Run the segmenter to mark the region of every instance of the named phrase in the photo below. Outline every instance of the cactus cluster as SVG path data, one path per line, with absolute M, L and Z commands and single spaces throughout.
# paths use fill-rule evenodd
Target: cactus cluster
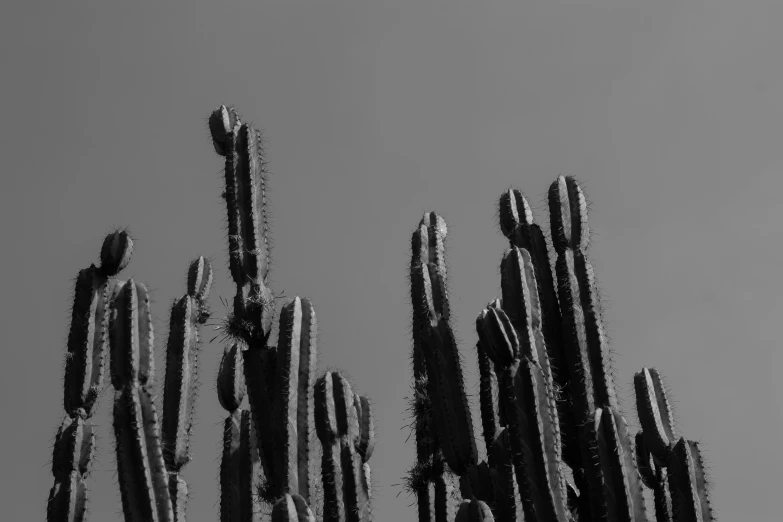
M 369 522 L 371 515 L 371 486 L 369 461 L 374 447 L 374 421 L 369 399 L 354 392 L 346 378 L 336 371 L 317 377 L 317 325 L 315 311 L 309 299 L 296 297 L 283 304 L 279 316 L 279 335 L 275 346 L 270 339 L 276 299 L 268 285 L 270 253 L 266 204 L 266 177 L 261 132 L 241 120 L 234 108 L 220 106 L 208 119 L 215 151 L 225 158 L 225 200 L 227 205 L 229 268 L 237 289 L 232 310 L 218 327 L 227 343 L 219 368 L 216 387 L 220 404 L 228 412 L 223 431 L 223 449 L 220 470 L 220 519 L 224 522 L 260 521 L 268 511 L 273 521 L 312 521 L 339 522 Z M 129 263 L 134 242 L 127 231 L 119 230 L 106 237 L 101 252 L 101 265 L 82 270 L 77 278 L 65 368 L 65 418 L 55 440 L 52 469 L 54 480 L 47 507 L 48 522 L 78 522 L 85 520 L 87 485 L 95 438 L 90 419 L 104 379 L 107 354 L 115 395 L 113 415 L 117 467 L 124 517 L 127 522 L 186 521 L 187 484 L 181 472 L 190 459 L 189 444 L 196 395 L 199 330 L 210 317 L 207 301 L 214 274 L 209 260 L 200 256 L 189 265 L 186 294 L 171 307 L 161 416 L 154 403 L 154 337 L 148 288 L 132 279 L 123 282 L 116 277 Z
M 669 404 L 657 370 L 644 368 L 634 376 L 638 414 L 642 429 L 633 438 L 618 404 L 593 270 L 585 254 L 590 239 L 586 199 L 575 179 L 561 176 L 551 185 L 548 196 L 552 245 L 555 255 L 553 275 L 547 241 L 521 191 L 507 190 L 499 200 L 499 227 L 510 243 L 501 263 L 501 295 L 480 312 L 476 321 L 480 410 L 486 460 L 479 460 L 458 350 L 450 321 L 444 243 L 448 228 L 442 216 L 427 212 L 413 234 L 410 276 L 413 317 L 413 393 L 411 398 L 417 459 L 407 478 L 407 487 L 417 498 L 419 522 L 500 520 L 504 521 L 648 521 L 643 485 L 653 490 L 656 521 L 713 521 L 704 469 L 697 442 L 675 437 Z
M 451 316 L 445 258 L 446 221 L 436 213 L 426 213 L 413 235 L 410 271 L 413 345 L 413 414 L 417 458 L 405 483 L 416 496 L 419 522 L 529 521 L 648 521 L 643 485 L 652 492 L 656 521 L 713 521 L 699 444 L 676 435 L 670 404 L 657 370 L 644 368 L 634 378 L 640 430 L 632 438 L 616 397 L 593 270 L 586 256 L 589 234 L 586 201 L 579 185 L 570 177 L 559 177 L 550 188 L 551 241 L 556 257 L 552 272 L 548 242 L 521 191 L 509 190 L 500 197 L 500 228 L 510 242 L 500 266 L 502 295 L 482 309 L 476 321 L 481 428 L 487 459 L 481 461 Z M 227 411 L 222 438 L 219 516 L 221 522 L 279 521 L 370 522 L 372 496 L 370 459 L 374 449 L 374 419 L 369 399 L 354 392 L 340 372 L 317 373 L 317 321 L 312 301 L 297 296 L 281 304 L 277 340 L 271 340 L 277 297 L 269 287 L 270 245 L 266 205 L 267 184 L 261 132 L 241 120 L 235 109 L 221 105 L 208 119 L 215 152 L 224 157 L 230 274 L 237 288 L 232 309 L 217 327 L 226 343 L 215 383 L 220 405 Z M 64 375 L 64 420 L 55 438 L 52 463 L 54 481 L 47 507 L 48 522 L 80 522 L 86 519 L 87 482 L 95 446 L 92 417 L 108 365 L 114 394 L 113 422 L 119 487 L 126 522 L 185 521 L 188 490 L 184 469 L 191 457 L 189 448 L 197 386 L 201 328 L 211 316 L 207 302 L 214 276 L 210 260 L 200 256 L 188 266 L 186 294 L 171 306 L 161 415 L 155 407 L 154 334 L 148 289 L 138 281 L 118 279 L 132 256 L 133 240 L 125 229 L 108 234 L 100 251 L 100 265 L 81 270 L 76 280 Z

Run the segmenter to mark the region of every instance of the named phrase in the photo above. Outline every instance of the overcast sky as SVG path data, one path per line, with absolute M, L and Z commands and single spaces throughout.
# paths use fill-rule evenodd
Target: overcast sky
M 42 520 L 51 481 L 52 438 L 63 416 L 61 380 L 74 276 L 97 258 L 103 236 L 115 226 L 128 226 L 137 241 L 133 261 L 123 275 L 144 282 L 153 292 L 159 350 L 166 340 L 169 302 L 185 293 L 185 270 L 196 255 L 211 256 L 218 273 L 210 304 L 219 316 L 234 293 L 227 270 L 220 159 L 212 149 L 205 119 L 219 103 L 235 104 L 244 118 L 264 130 L 268 143 L 274 245 L 273 290 L 312 298 L 318 316 L 321 368 L 343 368 L 357 390 L 373 399 L 379 440 L 372 460 L 376 521 L 415 519 L 414 501 L 396 486 L 414 459 L 413 439 L 407 442 L 406 398 L 410 389 L 410 307 L 406 280 L 411 234 L 425 210 L 439 211 L 449 223 L 448 249 L 453 311 L 471 393 L 476 394 L 475 315 L 499 293 L 498 266 L 506 244 L 496 225 L 496 198 L 510 186 L 523 189 L 548 229 L 545 192 L 559 174 L 577 176 L 591 201 L 591 256 L 606 306 L 605 317 L 626 418 L 636 428 L 631 379 L 643 365 L 658 367 L 672 389 L 681 434 L 702 442 L 712 470 L 714 507 L 723 520 L 775 521 L 779 503 L 783 432 L 780 335 L 783 250 L 781 246 L 783 147 L 783 3 L 776 0 L 534 0 L 457 0 L 172 2 L 28 2 L 5 5 L 0 21 L 2 191 L 0 221 L 4 360 L 0 367 L 1 449 L 0 502 L 8 520 Z M 188 520 L 199 522 L 217 519 L 217 479 L 224 412 L 218 405 L 213 381 L 223 346 L 217 341 L 202 346 L 200 398 L 192 441 L 194 460 L 182 473 L 192 489 Z M 121 520 L 109 413 L 112 393 L 105 394 L 95 418 L 100 438 L 89 494 L 93 522 Z

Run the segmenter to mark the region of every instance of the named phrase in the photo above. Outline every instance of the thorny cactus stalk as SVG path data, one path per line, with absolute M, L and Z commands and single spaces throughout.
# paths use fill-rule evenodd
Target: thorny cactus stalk
M 548 190 L 552 244 L 556 255 L 553 277 L 547 241 L 521 191 L 509 190 L 500 197 L 500 228 L 511 244 L 500 265 L 502 297 L 489 304 L 477 318 L 480 414 L 487 461 L 478 462 L 459 353 L 451 331 L 444 259 L 445 221 L 435 213 L 425 214 L 413 236 L 410 278 L 413 313 L 413 396 L 411 401 L 417 460 L 405 482 L 416 497 L 420 522 L 450 521 L 455 520 L 547 521 L 647 521 L 648 515 L 642 488 L 643 483 L 653 491 L 656 521 L 712 521 L 704 464 L 698 444 L 675 435 L 669 403 L 656 370 L 643 369 L 635 378 L 638 411 L 642 430 L 637 433 L 635 445 L 617 401 L 593 269 L 586 257 L 589 235 L 586 199 L 574 178 L 560 176 Z M 459 480 L 462 502 L 458 496 L 432 501 L 439 484 Z
M 166 370 L 164 383 L 162 437 L 164 459 L 169 476 L 169 491 L 176 520 L 185 521 L 185 504 L 188 496 L 186 483 L 180 475 L 180 470 L 190 461 L 189 440 L 192 428 L 197 386 L 198 362 L 198 354 L 200 346 L 199 326 L 205 323 L 209 316 L 205 302 L 209 294 L 213 279 L 213 271 L 210 262 L 202 256 L 193 261 L 188 269 L 187 293 L 171 307 L 169 335 L 166 356 Z
M 146 286 L 131 280 L 116 286 L 112 297 L 110 319 L 111 377 L 115 390 L 114 421 L 118 475 L 125 521 L 184 521 L 188 495 L 187 484 L 179 472 L 190 460 L 189 445 L 195 397 L 199 343 L 199 327 L 208 317 L 205 303 L 213 278 L 211 265 L 203 256 L 191 262 L 188 272 L 187 293 L 172 306 L 167 351 L 162 418 L 159 422 L 152 392 L 154 377 L 154 340 L 151 311 Z
M 274 308 L 274 297 L 268 285 L 270 256 L 266 202 L 267 183 L 261 133 L 242 120 L 233 108 L 222 106 L 211 114 L 209 125 L 216 152 L 225 158 L 225 197 L 228 214 L 228 239 L 230 272 L 237 288 L 233 309 L 221 328 L 233 344 L 225 353 L 218 377 L 218 393 L 221 404 L 230 414 L 226 421 L 221 469 L 221 519 L 225 521 L 260 520 L 259 502 L 272 507 L 272 518 L 291 517 L 306 519 L 323 514 L 324 520 L 369 520 L 370 480 L 368 461 L 374 442 L 372 413 L 367 398 L 360 398 L 352 408 L 359 427 L 353 449 L 361 460 L 339 461 L 340 466 L 350 465 L 351 469 L 343 470 L 350 477 L 359 476 L 353 508 L 334 519 L 329 495 L 348 493 L 334 489 L 333 468 L 325 468 L 326 456 L 320 467 L 313 456 L 319 453 L 313 432 L 318 412 L 316 403 L 317 325 L 315 310 L 309 299 L 296 297 L 285 302 L 280 311 L 277 346 L 270 339 Z M 245 389 L 248 397 L 249 411 L 240 408 Z M 348 389 L 347 380 L 335 373 Z M 316 478 L 321 467 L 322 481 Z
M 86 480 L 93 458 L 95 438 L 91 421 L 94 406 L 103 387 L 105 361 L 108 348 L 110 298 L 113 292 L 114 277 L 128 265 L 132 254 L 133 242 L 128 232 L 119 230 L 105 237 L 100 255 L 101 263 L 99 267 L 93 265 L 80 271 L 76 280 L 70 330 L 68 336 L 64 382 L 64 405 L 66 416 L 56 436 L 52 462 L 54 485 L 51 490 L 47 508 L 47 522 L 79 521 L 84 519 L 86 500 Z
M 655 368 L 644 368 L 635 374 L 634 379 L 638 415 L 642 429 L 636 435 L 636 453 L 642 478 L 645 484 L 653 491 L 657 521 L 681 520 L 692 521 L 712 521 L 713 517 L 705 468 L 698 442 L 676 436 L 672 410 L 661 376 Z
M 223 452 L 220 467 L 220 518 L 222 522 L 266 521 L 264 505 L 272 520 L 366 522 L 370 520 L 371 479 L 369 462 L 374 446 L 374 422 L 369 399 L 352 392 L 347 380 L 337 372 L 326 374 L 346 395 L 337 404 L 339 427 L 324 445 L 332 456 L 333 445 L 339 449 L 332 467 L 324 470 L 313 456 L 322 453 L 313 431 L 327 403 L 335 404 L 333 397 L 316 407 L 317 324 L 314 307 L 308 299 L 296 297 L 285 302 L 280 312 L 280 327 L 276 346 L 269 341 L 276 302 L 267 282 L 270 259 L 266 198 L 266 177 L 261 132 L 242 122 L 234 109 L 220 106 L 208 120 L 216 152 L 225 157 L 225 193 L 228 216 L 229 269 L 237 289 L 231 312 L 217 328 L 230 343 L 225 349 L 218 373 L 217 388 L 220 405 L 228 412 L 223 431 Z M 94 452 L 94 435 L 90 418 L 103 383 L 106 357 L 110 352 L 111 382 L 115 389 L 114 426 L 118 476 L 125 521 L 130 522 L 184 522 L 188 487 L 181 472 L 191 458 L 189 444 L 197 387 L 199 328 L 211 316 L 206 302 L 213 279 L 211 263 L 199 256 L 188 268 L 187 293 L 172 306 L 167 346 L 162 415 L 159 420 L 154 401 L 154 339 L 149 296 L 145 286 L 133 280 L 119 281 L 114 278 L 129 262 L 133 245 L 129 232 L 121 230 L 107 236 L 100 253 L 101 265 L 81 270 L 77 279 L 66 359 L 64 402 L 66 417 L 55 439 L 52 469 L 54 480 L 47 507 L 47 521 L 80 522 L 85 520 L 86 482 Z M 336 515 L 329 499 L 336 494 L 347 508 Z M 350 418 L 351 431 L 345 432 L 346 418 Z M 249 406 L 241 407 L 246 394 Z

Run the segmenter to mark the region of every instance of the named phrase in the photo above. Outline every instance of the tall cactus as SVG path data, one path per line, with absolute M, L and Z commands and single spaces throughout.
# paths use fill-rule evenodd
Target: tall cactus
M 312 456 L 320 451 L 311 428 L 316 425 L 316 315 L 310 299 L 294 297 L 281 308 L 279 335 L 276 347 L 270 340 L 275 300 L 267 282 L 270 256 L 265 194 L 266 178 L 261 132 L 242 122 L 234 109 L 222 106 L 212 113 L 209 124 L 216 152 L 225 157 L 225 193 L 228 216 L 229 269 L 237 289 L 232 311 L 219 327 L 231 343 L 225 350 L 218 373 L 217 391 L 220 405 L 228 411 L 223 434 L 223 452 L 220 470 L 220 519 L 224 522 L 261 522 L 264 502 L 271 510 L 272 520 L 314 520 L 334 511 L 328 501 L 334 490 L 333 469 L 322 469 Z M 172 305 L 167 349 L 162 414 L 159 418 L 154 402 L 154 338 L 149 295 L 145 286 L 133 280 L 117 281 L 114 277 L 129 263 L 133 242 L 126 230 L 108 235 L 101 250 L 101 264 L 82 270 L 77 277 L 70 334 L 67 347 L 64 398 L 66 417 L 55 439 L 52 469 L 54 480 L 47 507 L 47 521 L 80 522 L 85 519 L 86 479 L 93 456 L 95 437 L 90 419 L 103 382 L 106 357 L 110 351 L 111 381 L 115 389 L 114 416 L 118 478 L 126 522 L 184 521 L 188 486 L 181 472 L 190 459 L 189 443 L 196 393 L 200 326 L 211 316 L 206 302 L 214 275 L 209 260 L 199 256 L 188 269 L 187 293 Z M 371 480 L 369 461 L 374 449 L 374 422 L 369 399 L 352 392 L 347 380 L 337 372 L 326 375 L 340 382 L 346 400 L 340 403 L 352 420 L 350 434 L 342 438 L 336 464 L 347 488 L 339 493 L 348 509 L 332 520 L 366 522 L 370 518 Z M 250 408 L 241 408 L 246 393 Z
M 231 414 L 226 422 L 221 480 L 221 516 L 226 520 L 254 520 L 257 513 L 246 508 L 258 502 L 248 496 L 256 493 L 245 485 L 262 482 L 257 491 L 260 500 L 274 506 L 272 516 L 311 516 L 299 506 L 300 502 L 332 520 L 368 520 L 370 496 L 370 471 L 368 463 L 374 444 L 374 428 L 369 403 L 365 398 L 351 399 L 351 414 L 357 424 L 352 457 L 347 461 L 339 460 L 340 466 L 349 466 L 347 477 L 353 482 L 356 495 L 350 509 L 341 516 L 330 500 L 334 495 L 334 468 L 329 466 L 326 444 L 322 461 L 322 484 L 316 478 L 318 466 L 312 456 L 316 447 L 311 426 L 318 426 L 316 402 L 317 324 L 315 310 L 309 299 L 296 297 L 287 301 L 280 312 L 277 347 L 270 342 L 274 298 L 267 282 L 270 256 L 265 194 L 267 180 L 260 132 L 242 121 L 234 108 L 221 106 L 212 113 L 209 124 L 216 152 L 225 158 L 226 201 L 228 214 L 230 271 L 237 288 L 232 315 L 224 322 L 225 333 L 236 342 L 224 356 L 218 386 L 221 403 Z M 252 419 L 252 426 L 245 428 L 245 422 L 237 429 L 241 400 L 238 394 L 240 367 L 244 374 L 250 411 L 240 414 Z M 260 471 L 250 466 L 240 469 L 237 460 L 255 459 L 257 453 Z M 253 444 L 243 447 L 244 436 L 238 430 L 252 432 Z M 318 505 L 320 490 L 324 493 L 323 505 Z M 348 390 L 349 386 L 342 376 L 335 374 Z M 239 494 L 232 488 L 233 484 L 240 484 Z M 258 480 L 259 471 L 263 473 L 263 481 Z
M 497 520 L 521 520 L 520 504 L 526 521 L 617 521 L 640 522 L 649 520 L 642 491 L 642 482 L 655 491 L 657 520 L 662 521 L 671 513 L 676 521 L 712 520 L 703 463 L 697 443 L 675 438 L 667 404 L 654 371 L 643 370 L 636 378 L 639 414 L 644 430 L 633 441 L 616 396 L 593 270 L 585 254 L 590 239 L 585 196 L 574 178 L 560 176 L 548 190 L 552 243 L 556 256 L 554 277 L 545 235 L 534 222 L 529 204 L 519 190 L 509 190 L 500 197 L 500 227 L 511 244 L 500 265 L 502 296 L 483 310 L 477 318 L 480 413 L 489 463 L 477 462 L 470 449 L 472 430 L 456 347 L 444 326 L 449 320 L 442 243 L 446 228 L 445 220 L 433 213 L 427 213 L 414 234 L 410 283 L 413 308 L 414 407 L 423 399 L 421 381 L 426 382 L 431 408 L 416 410 L 415 427 L 417 436 L 433 423 L 440 427 L 425 454 L 418 439 L 416 472 L 423 468 L 423 461 L 442 453 L 452 472 L 459 474 L 463 499 L 456 520 L 483 519 L 488 509 Z M 423 509 L 429 490 L 424 484 L 435 484 L 439 477 L 433 474 L 407 482 L 419 501 L 419 521 L 444 520 L 444 514 Z M 476 479 L 487 466 L 492 488 L 480 488 Z

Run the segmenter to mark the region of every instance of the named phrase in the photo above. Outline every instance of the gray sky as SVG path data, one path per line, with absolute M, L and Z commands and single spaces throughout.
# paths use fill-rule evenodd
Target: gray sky
M 439 211 L 449 223 L 448 257 L 454 313 L 472 393 L 477 393 L 474 320 L 481 308 L 499 293 L 498 266 L 506 244 L 496 227 L 496 200 L 504 189 L 519 187 L 537 207 L 537 219 L 548 224 L 543 195 L 559 173 L 577 176 L 592 203 L 592 258 L 606 306 L 605 315 L 627 419 L 635 426 L 631 377 L 643 365 L 658 367 L 673 390 L 682 435 L 702 442 L 712 469 L 714 506 L 721 519 L 773 520 L 783 462 L 779 333 L 783 279 L 771 273 L 783 263 L 780 232 L 783 159 L 783 60 L 783 3 L 773 0 L 631 0 L 513 1 L 417 0 L 286 2 L 165 2 L 18 2 L 0 16 L 0 47 L 4 122 L 0 130 L 4 174 L 0 203 L 5 299 L 2 305 L 5 357 L 0 369 L 0 410 L 7 422 L 0 435 L 4 466 L 0 499 L 9 520 L 43 519 L 51 477 L 52 438 L 63 416 L 61 378 L 73 277 L 96 259 L 103 236 L 115 226 L 128 226 L 137 239 L 134 259 L 124 274 L 144 282 L 154 291 L 158 347 L 166 340 L 168 303 L 183 294 L 188 262 L 197 255 L 211 256 L 218 271 L 211 304 L 217 315 L 224 313 L 217 296 L 234 296 L 227 271 L 220 161 L 210 143 L 205 117 L 220 103 L 230 103 L 265 132 L 268 141 L 274 244 L 273 289 L 312 298 L 319 318 L 321 367 L 345 369 L 358 391 L 373 398 L 379 439 L 373 459 L 376 520 L 414 519 L 413 501 L 395 486 L 414 459 L 413 439 L 406 443 L 405 397 L 409 392 L 410 311 L 406 283 L 410 235 L 425 210 Z M 190 521 L 215 520 L 221 424 L 225 416 L 216 399 L 214 380 L 221 344 L 203 346 L 200 399 L 192 445 L 195 460 L 183 471 L 191 489 Z M 99 452 L 90 483 L 91 521 L 120 520 L 108 392 L 98 408 Z

